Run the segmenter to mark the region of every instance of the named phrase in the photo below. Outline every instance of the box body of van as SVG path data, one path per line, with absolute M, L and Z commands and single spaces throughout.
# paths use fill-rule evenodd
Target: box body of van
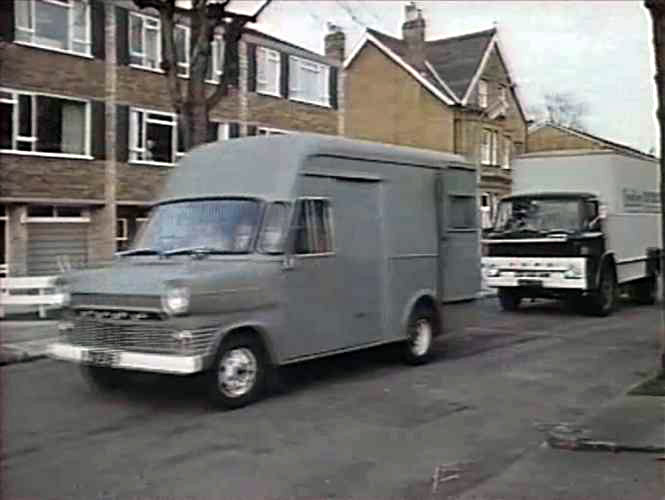
M 69 295 L 60 341 L 51 346 L 51 357 L 83 363 L 99 382 L 111 382 L 120 369 L 186 374 L 211 369 L 217 389 L 225 381 L 273 366 L 391 342 L 405 342 L 407 356 L 418 363 L 429 355 L 431 339 L 443 331 L 442 301 L 473 299 L 481 286 L 475 192 L 476 173 L 457 156 L 318 135 L 295 135 L 241 139 L 202 146 L 187 154 L 175 168 L 132 249 L 118 255 L 110 266 L 73 272 L 61 280 Z M 235 398 L 229 388 L 222 403 L 245 402 L 246 394 Z

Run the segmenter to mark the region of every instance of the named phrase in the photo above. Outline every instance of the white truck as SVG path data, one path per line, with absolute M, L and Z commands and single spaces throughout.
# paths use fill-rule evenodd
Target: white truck
M 513 194 L 502 199 L 498 206 L 493 226 L 484 236 L 486 251 L 482 261 L 483 275 L 487 286 L 498 289 L 498 297 L 503 310 L 516 310 L 524 298 L 556 298 L 568 300 L 574 308 L 603 316 L 613 312 L 620 292 L 627 292 L 636 302 L 649 304 L 655 301 L 662 245 L 658 160 L 649 156 L 608 150 L 593 151 L 564 151 L 524 154 L 513 163 Z

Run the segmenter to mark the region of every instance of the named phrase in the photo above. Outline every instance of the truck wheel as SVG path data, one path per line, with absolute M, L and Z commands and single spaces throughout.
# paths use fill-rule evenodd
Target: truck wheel
M 220 346 L 211 370 L 208 375 L 209 393 L 211 401 L 217 406 L 224 409 L 233 409 L 242 407 L 256 401 L 264 392 L 268 362 L 268 357 L 262 344 L 254 335 L 242 334 L 230 338 L 222 342 Z
M 516 291 L 502 288 L 498 292 L 498 296 L 501 307 L 504 311 L 515 311 L 519 308 L 522 298 Z
M 81 365 L 81 372 L 83 377 L 94 389 L 105 392 L 115 390 L 121 387 L 125 379 L 126 373 L 121 370 L 110 368 L 97 366 Z
M 631 296 L 636 303 L 643 305 L 652 305 L 656 303 L 657 285 L 657 281 L 655 276 L 642 280 L 631 288 Z
M 438 333 L 438 322 L 436 316 L 430 307 L 421 306 L 416 308 L 412 314 L 407 327 L 408 338 L 405 344 L 404 351 L 404 360 L 407 364 L 414 365 L 418 365 L 426 363 L 431 358 L 433 341 Z
M 613 312 L 616 306 L 617 292 L 617 287 L 615 274 L 612 268 L 606 265 L 602 270 L 598 290 L 593 296 L 591 300 L 591 309 L 593 314 L 603 317 L 607 316 Z

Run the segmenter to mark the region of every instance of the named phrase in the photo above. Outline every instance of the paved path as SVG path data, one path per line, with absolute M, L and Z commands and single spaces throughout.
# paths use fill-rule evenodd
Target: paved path
M 592 416 L 655 368 L 661 312 L 654 307 L 626 307 L 613 317 L 600 319 L 574 315 L 551 303 L 530 305 L 516 314 L 502 314 L 491 300 L 449 307 L 447 312 L 450 340 L 431 364 L 417 368 L 401 366 L 391 348 L 338 357 L 286 369 L 287 389 L 251 407 L 228 413 L 211 411 L 204 402 L 199 378 L 139 376 L 127 390 L 111 395 L 94 394 L 82 382 L 74 366 L 47 360 L 1 367 L 3 407 L 2 493 L 4 498 L 75 499 L 110 498 L 451 498 L 458 495 L 487 494 L 482 485 L 491 485 L 506 498 L 518 498 L 509 492 L 529 493 L 527 486 L 517 486 L 508 479 L 547 477 L 551 457 L 538 458 L 548 431 L 561 422 L 578 422 Z M 575 463 L 578 468 L 593 460 L 591 454 Z M 640 465 L 632 463 L 625 473 L 633 474 Z M 563 464 L 552 473 L 567 472 Z M 579 491 L 592 492 L 591 484 Z

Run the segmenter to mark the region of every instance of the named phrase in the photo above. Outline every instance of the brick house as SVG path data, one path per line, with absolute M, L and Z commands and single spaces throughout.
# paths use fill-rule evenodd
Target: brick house
M 5 0 L 0 26 L 0 275 L 51 274 L 63 265 L 95 263 L 111 258 L 115 250 L 124 248 L 135 235 L 163 181 L 181 154 L 177 118 L 171 105 L 161 65 L 160 28 L 157 13 L 148 9 L 139 12 L 130 0 Z M 210 140 L 301 131 L 338 134 L 343 126 L 343 92 L 339 92 L 344 35 L 336 32 L 326 38 L 328 57 L 247 28 L 239 45 L 240 75 L 238 87 L 211 112 Z M 176 33 L 179 72 L 184 79 L 188 75 L 189 29 L 185 18 L 181 20 Z M 222 70 L 221 38 L 214 42 L 207 82 L 212 93 Z
M 625 145 L 610 141 L 589 133 L 569 127 L 548 122 L 529 125 L 527 140 L 527 152 L 531 153 L 551 151 L 592 150 L 610 150 L 629 155 L 652 160 L 656 157 Z
M 426 20 L 412 2 L 406 6 L 401 40 L 368 28 L 363 38 L 345 60 L 345 93 L 346 97 L 345 136 L 461 154 L 479 166 L 479 201 L 484 224 L 488 223 L 496 199 L 511 191 L 510 161 L 512 157 L 525 151 L 527 123 L 519 95 L 495 29 L 450 38 L 426 40 Z

